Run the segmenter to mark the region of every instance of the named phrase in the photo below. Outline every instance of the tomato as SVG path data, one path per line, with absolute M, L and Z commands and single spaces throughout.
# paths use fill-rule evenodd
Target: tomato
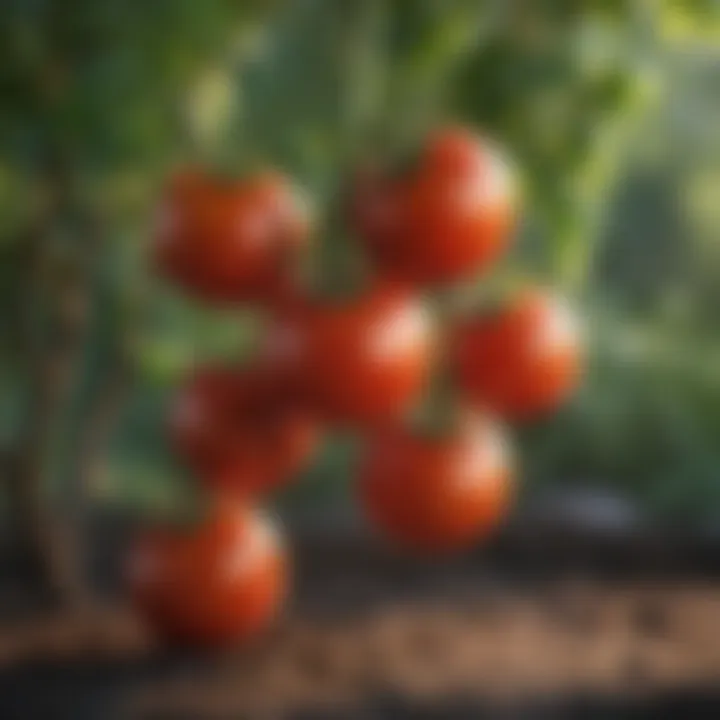
M 525 420 L 553 410 L 569 396 L 578 384 L 582 369 L 582 342 L 578 323 L 568 304 L 560 298 L 542 290 L 524 291 L 497 312 L 474 317 L 460 324 L 454 336 L 453 362 L 459 387 L 472 401 L 510 419 Z
M 223 367 L 204 367 L 196 371 L 177 395 L 170 416 L 170 436 L 176 451 L 205 483 L 216 489 L 246 493 L 264 493 L 285 482 L 307 462 L 318 445 L 319 433 L 316 423 L 293 399 L 278 377 L 267 369 L 256 367 L 242 369 Z
M 434 133 L 414 168 L 395 175 L 376 169 L 366 170 L 358 176 L 350 208 L 351 221 L 364 241 L 379 271 L 387 278 L 419 285 L 447 284 L 474 276 L 488 268 L 506 249 L 515 221 L 516 190 L 507 162 L 488 142 L 463 129 L 448 128 Z
M 288 583 L 287 559 L 275 528 L 264 516 L 247 507 L 221 502 L 215 506 L 207 519 L 196 527 L 185 529 L 162 527 L 146 530 L 135 539 L 127 559 L 126 578 L 131 597 L 139 614 L 157 635 L 167 641 L 200 646 L 224 645 L 248 639 L 266 629 L 278 613 L 285 597 Z
M 282 175 L 271 173 L 260 174 L 243 179 L 219 178 L 200 171 L 187 171 L 176 176 L 166 189 L 159 209 L 154 240 L 154 259 L 158 271 L 190 293 L 202 299 L 217 302 L 233 302 L 271 299 L 275 291 L 287 283 L 292 261 L 305 243 L 308 231 L 306 214 L 297 192 Z
M 303 297 L 277 311 L 269 324 L 265 350 L 267 362 L 288 378 L 303 395 L 307 403 L 324 419 L 342 425 L 382 423 L 396 418 L 411 407 L 424 389 L 431 369 L 433 353 L 433 334 L 429 316 L 421 303 L 404 290 L 378 285 L 360 296 L 342 301 L 330 301 Z
M 486 536 L 506 513 L 512 493 L 512 473 L 509 453 L 503 433 L 491 420 L 476 417 L 447 434 L 430 436 L 411 431 L 406 427 L 397 427 L 378 434 L 370 440 L 361 464 L 359 480 L 359 500 L 370 522 L 388 538 L 408 548 L 430 553 L 456 550 Z

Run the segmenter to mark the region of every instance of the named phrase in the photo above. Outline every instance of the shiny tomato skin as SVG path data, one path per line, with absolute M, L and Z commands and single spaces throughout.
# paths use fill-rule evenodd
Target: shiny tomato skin
M 174 176 L 165 190 L 157 213 L 153 249 L 154 263 L 158 272 L 197 298 L 211 302 L 228 303 L 272 299 L 275 293 L 287 283 L 292 271 L 292 262 L 305 243 L 308 232 L 307 214 L 298 193 L 282 175 L 268 172 L 237 180 L 221 179 L 198 170 L 189 170 Z
M 358 297 L 337 301 L 301 298 L 279 310 L 270 322 L 266 340 L 265 355 L 268 363 L 288 379 L 309 405 L 323 420 L 343 426 L 363 426 L 392 422 L 413 406 L 426 387 L 434 357 L 434 336 L 429 316 L 421 302 L 401 288 L 379 285 Z
M 359 502 L 371 524 L 385 537 L 405 548 L 431 554 L 458 551 L 487 536 L 506 514 L 512 496 L 513 474 L 511 459 L 504 435 L 498 426 L 488 419 L 475 419 L 449 435 L 427 437 L 402 427 L 392 428 L 370 439 L 361 464 L 358 488 Z
M 176 396 L 170 415 L 170 437 L 176 453 L 188 463 L 202 481 L 212 489 L 244 495 L 262 495 L 288 482 L 311 457 L 319 443 L 320 432 L 316 422 L 293 398 L 281 379 L 267 369 L 256 366 L 244 368 L 206 366 L 195 371 Z
M 486 271 L 506 250 L 516 221 L 516 189 L 507 162 L 493 146 L 464 129 L 446 128 L 435 133 L 430 139 L 415 168 L 395 176 L 390 175 L 377 168 L 365 170 L 358 176 L 350 206 L 350 220 L 362 238 L 378 270 L 386 278 L 420 286 L 442 285 L 468 279 Z
M 537 289 L 523 292 L 499 311 L 474 317 L 460 324 L 455 333 L 453 348 L 454 365 L 458 386 L 469 400 L 510 420 L 525 421 L 553 411 L 571 395 L 580 381 L 583 367 L 583 345 L 579 324 L 567 302 L 551 293 Z
M 279 612 L 287 593 L 288 579 L 288 562 L 275 528 L 268 519 L 251 509 L 225 502 L 222 507 L 216 507 L 205 522 L 189 530 L 161 527 L 144 531 L 135 538 L 127 558 L 126 580 L 133 605 L 150 630 L 165 642 L 204 647 L 225 646 L 251 639 L 268 628 Z

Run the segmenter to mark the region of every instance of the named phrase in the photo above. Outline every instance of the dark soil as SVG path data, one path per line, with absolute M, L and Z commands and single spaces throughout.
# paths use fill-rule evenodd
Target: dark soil
M 23 612 L 16 596 L 12 615 L 9 597 L 0 634 L 0 718 L 93 720 L 225 718 L 446 719 L 490 717 L 509 718 L 720 718 L 720 583 L 713 549 L 669 541 L 536 538 L 502 540 L 489 552 L 446 562 L 408 561 L 364 540 L 317 536 L 297 539 L 297 589 L 291 608 L 272 633 L 253 647 L 215 656 L 160 649 L 124 608 L 60 616 Z

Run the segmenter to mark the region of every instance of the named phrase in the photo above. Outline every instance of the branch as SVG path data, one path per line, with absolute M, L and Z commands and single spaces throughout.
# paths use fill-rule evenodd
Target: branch
M 101 391 L 97 393 L 95 402 L 85 418 L 78 447 L 77 463 L 78 493 L 85 498 L 92 497 L 104 480 L 107 467 L 107 457 L 109 446 L 126 402 L 131 381 L 130 371 L 124 367 L 116 367 L 109 377 Z
M 79 363 L 87 336 L 87 315 L 91 275 L 87 267 L 78 269 L 71 278 L 50 276 L 49 236 L 69 204 L 69 182 L 62 166 L 49 163 L 40 181 L 44 196 L 41 211 L 21 242 L 23 283 L 17 295 L 20 335 L 18 345 L 26 387 L 26 413 L 16 444 L 17 464 L 6 480 L 14 503 L 19 539 L 38 578 L 56 598 L 73 599 L 81 585 L 79 572 L 66 548 L 57 518 L 49 506 L 46 491 L 47 452 L 54 427 L 71 392 L 74 372 Z

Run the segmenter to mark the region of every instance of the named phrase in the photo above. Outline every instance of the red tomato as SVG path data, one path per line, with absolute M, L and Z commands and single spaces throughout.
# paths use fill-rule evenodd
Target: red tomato
M 165 192 L 158 213 L 154 250 L 156 266 L 161 273 L 189 292 L 203 299 L 218 302 L 230 302 L 267 299 L 287 283 L 292 261 L 307 237 L 307 217 L 298 195 L 283 176 L 271 172 L 239 180 L 221 179 L 196 170 L 176 175 Z
M 158 528 L 139 534 L 132 546 L 127 560 L 126 575 L 131 597 L 138 611 L 152 630 L 165 640 L 203 646 L 224 645 L 247 639 L 265 630 L 278 613 L 286 594 L 288 582 L 287 558 L 274 527 L 262 514 L 242 506 L 220 503 L 203 524 L 185 531 L 175 528 Z
M 358 179 L 351 205 L 351 218 L 381 273 L 392 279 L 420 285 L 444 284 L 471 277 L 485 270 L 506 249 L 515 220 L 515 187 L 506 162 L 495 148 L 466 130 L 449 128 L 439 131 L 432 137 L 414 169 L 395 176 L 373 170 Z
M 565 400 L 578 384 L 582 367 L 582 342 L 578 323 L 566 302 L 550 294 L 538 290 L 524 293 L 498 312 L 473 318 L 460 325 L 456 332 L 453 351 L 456 375 L 459 386 L 471 400 L 510 419 L 524 420 L 552 410 Z
M 260 493 L 268 491 L 285 482 L 307 462 L 316 448 L 319 438 L 318 428 L 308 414 L 302 410 L 276 376 L 268 370 L 257 367 L 246 369 L 207 367 L 198 370 L 180 391 L 171 412 L 170 425 L 171 438 L 179 456 L 184 458 L 201 479 L 216 489 L 246 493 Z
M 457 550 L 487 535 L 505 514 L 511 498 L 512 474 L 509 455 L 504 436 L 496 425 L 488 420 L 475 418 L 450 435 L 438 436 L 424 436 L 403 428 L 393 428 L 371 439 L 361 466 L 359 486 L 360 501 L 371 523 L 392 540 L 406 547 L 426 552 Z
M 335 303 L 304 298 L 277 310 L 267 331 L 266 360 L 300 389 L 309 405 L 323 418 L 339 424 L 373 424 L 395 419 L 412 405 L 425 388 L 432 362 L 433 334 L 429 317 L 421 303 L 406 292 L 385 286 L 376 288 L 360 297 Z

